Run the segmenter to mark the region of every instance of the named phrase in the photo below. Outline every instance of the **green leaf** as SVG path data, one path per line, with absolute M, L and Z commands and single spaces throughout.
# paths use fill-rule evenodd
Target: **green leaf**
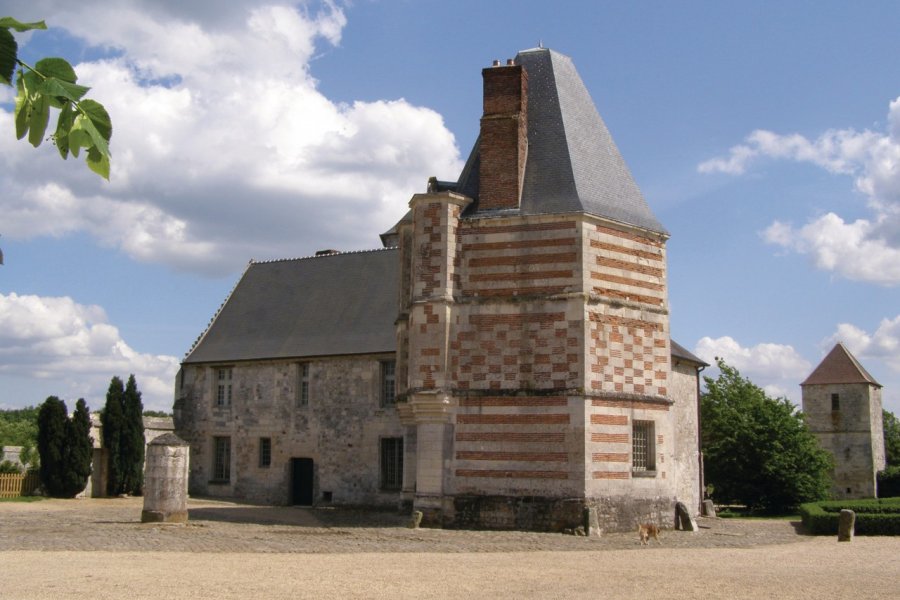
M 102 153 L 108 155 L 109 151 L 107 141 L 102 135 L 90 118 L 80 114 L 76 119 L 71 131 L 73 133 L 77 131 L 87 136 L 86 138 L 80 135 L 77 138 L 79 147 L 96 147 Z M 73 144 L 70 140 L 70 146 Z
M 88 117 L 104 140 L 108 142 L 111 138 L 112 132 L 111 120 L 105 108 L 100 103 L 90 99 L 86 99 L 78 103 L 78 107 L 82 114 Z
M 43 76 L 48 78 L 52 77 L 73 84 L 77 82 L 77 76 L 73 68 L 69 62 L 64 59 L 56 57 L 40 59 L 35 65 L 34 69 Z
M 23 23 L 11 17 L 0 17 L 0 27 L 14 29 L 19 32 L 38 29 L 45 30 L 47 27 L 44 21 L 41 21 L 29 23 Z
M 28 137 L 29 141 L 34 147 L 38 147 L 41 143 L 45 134 L 49 118 L 50 103 L 47 97 L 42 95 L 38 94 L 33 101 L 33 105 L 29 120 L 29 128 Z
M 95 146 L 89 149 L 86 159 L 88 167 L 93 171 L 107 180 L 109 180 L 110 163 L 108 154 L 105 154 L 99 151 Z
M 57 128 L 53 137 L 59 152 L 63 159 L 67 159 L 69 152 L 69 133 L 74 123 L 76 113 L 71 104 L 67 102 L 60 112 L 57 123 Z
M 7 85 L 12 85 L 13 75 L 15 71 L 17 58 L 17 44 L 14 38 L 7 28 L 0 28 L 0 83 Z
M 25 89 L 22 77 L 17 78 L 17 95 L 15 101 L 15 117 L 16 133 L 17 139 L 22 139 L 27 134 L 28 130 L 30 113 L 32 108 L 31 103 Z
M 52 77 L 43 81 L 37 88 L 37 92 L 49 96 L 52 107 L 61 108 L 70 102 L 78 102 L 90 88 L 67 82 Z

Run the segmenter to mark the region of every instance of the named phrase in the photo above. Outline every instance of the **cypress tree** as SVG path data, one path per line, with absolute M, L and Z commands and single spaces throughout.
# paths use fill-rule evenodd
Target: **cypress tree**
M 40 458 L 40 478 L 47 494 L 54 497 L 66 497 L 67 487 L 64 480 L 66 467 L 67 425 L 67 409 L 65 403 L 56 396 L 49 396 L 40 407 L 38 414 L 38 447 Z
M 125 492 L 123 481 L 125 473 L 122 463 L 122 454 L 121 445 L 124 426 L 124 386 L 122 380 L 115 375 L 111 381 L 107 393 L 105 406 L 101 414 L 103 444 L 108 459 L 107 480 L 107 491 L 109 495 L 116 496 Z
M 65 478 L 67 490 L 73 497 L 85 489 L 89 477 L 91 473 L 91 467 L 93 447 L 93 441 L 90 435 L 90 413 L 84 399 L 79 399 L 76 404 L 75 412 L 67 422 L 67 448 Z
M 143 410 L 141 394 L 137 387 L 135 377 L 131 373 L 125 388 L 123 400 L 123 429 L 121 439 L 121 448 L 123 475 L 123 486 L 126 493 L 138 495 L 142 492 L 145 442 L 144 438 L 143 417 Z

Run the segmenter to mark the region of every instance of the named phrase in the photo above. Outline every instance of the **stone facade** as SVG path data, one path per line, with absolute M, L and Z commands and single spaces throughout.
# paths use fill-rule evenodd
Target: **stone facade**
M 381 361 L 395 358 L 391 353 L 358 357 L 328 357 L 300 362 L 292 360 L 216 365 L 184 365 L 181 374 L 179 396 L 175 409 L 177 432 L 191 447 L 190 494 L 232 498 L 271 504 L 307 503 L 296 497 L 292 484 L 292 459 L 312 459 L 312 490 L 307 490 L 314 504 L 333 503 L 346 505 L 397 506 L 401 490 L 383 490 L 379 478 L 380 439 L 385 438 L 403 438 L 403 432 L 394 405 L 381 406 Z M 217 370 L 224 367 L 231 368 L 232 395 L 229 406 L 217 406 Z M 228 477 L 214 474 L 216 437 L 230 440 Z M 302 364 L 308 365 L 308 394 L 305 403 L 301 402 Z M 269 439 L 268 464 L 261 460 L 261 439 Z

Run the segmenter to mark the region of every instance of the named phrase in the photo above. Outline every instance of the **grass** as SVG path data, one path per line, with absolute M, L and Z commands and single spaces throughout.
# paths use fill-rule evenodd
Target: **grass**
M 755 512 L 743 507 L 730 506 L 717 511 L 716 516 L 722 518 L 769 520 L 778 520 L 799 521 L 801 517 L 798 513 L 793 513 L 779 514 Z

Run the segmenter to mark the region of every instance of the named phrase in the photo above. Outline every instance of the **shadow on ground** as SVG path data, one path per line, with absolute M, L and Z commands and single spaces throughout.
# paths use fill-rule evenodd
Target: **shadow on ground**
M 208 506 L 189 508 L 189 520 L 255 524 L 262 525 L 281 525 L 322 528 L 335 527 L 361 527 L 372 528 L 405 526 L 411 517 L 392 511 L 367 510 L 348 508 L 283 506 L 229 505 L 227 506 Z

